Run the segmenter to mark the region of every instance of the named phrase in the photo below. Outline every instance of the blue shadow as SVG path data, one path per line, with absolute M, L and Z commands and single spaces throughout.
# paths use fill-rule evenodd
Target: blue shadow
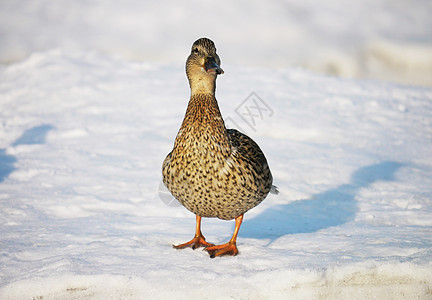
M 12 173 L 15 170 L 14 165 L 15 161 L 16 163 L 16 159 L 14 156 L 6 154 L 6 150 L 4 149 L 0 149 L 0 182 L 3 182 L 5 178 L 7 178 L 11 172 Z
M 393 181 L 395 172 L 404 165 L 399 162 L 385 161 L 374 165 L 363 167 L 352 174 L 350 184 L 344 184 L 338 187 L 313 196 L 309 199 L 299 200 L 288 204 L 272 206 L 254 218 L 249 220 L 245 220 L 240 233 L 242 237 L 266 239 L 274 240 L 280 237 L 288 234 L 305 233 L 309 233 L 334 226 L 340 225 L 353 220 L 358 210 L 355 197 L 360 189 L 365 188 L 378 181 Z
M 24 145 L 43 144 L 45 143 L 47 132 L 55 128 L 52 125 L 44 124 L 43 125 L 37 126 L 29 129 L 24 132 L 16 141 L 12 143 L 12 146 Z M 0 149 L 0 182 L 3 182 L 5 178 L 7 178 L 15 169 L 14 164 L 17 160 L 15 157 L 6 153 L 6 149 Z
M 47 133 L 54 128 L 52 125 L 47 124 L 43 124 L 29 129 L 24 132 L 12 145 L 13 146 L 21 145 L 25 145 L 44 144 L 45 142 Z

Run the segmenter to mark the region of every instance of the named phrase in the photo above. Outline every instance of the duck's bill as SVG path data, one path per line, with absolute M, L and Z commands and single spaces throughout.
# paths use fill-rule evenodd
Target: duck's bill
M 210 74 L 215 74 L 217 75 L 222 74 L 224 73 L 223 69 L 218 66 L 215 62 L 213 62 L 209 61 L 211 62 L 206 62 L 204 66 L 205 71 Z

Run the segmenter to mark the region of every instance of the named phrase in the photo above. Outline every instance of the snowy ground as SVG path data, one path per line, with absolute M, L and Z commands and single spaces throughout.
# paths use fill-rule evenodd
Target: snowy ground
M 58 1 L 48 0 L 1 0 L 0 5 L 0 64 L 24 59 L 34 52 L 59 48 L 77 51 L 97 50 L 103 53 L 121 55 L 126 58 L 144 61 L 177 62 L 184 60 L 184 50 L 189 48 L 192 42 L 202 36 L 208 36 L 216 41 L 225 61 L 248 66 L 277 67 L 302 66 L 321 72 L 347 77 L 383 79 L 406 83 L 432 86 L 432 0 L 349 0 L 293 0 L 275 1 L 223 0 L 209 3 L 193 0 L 178 1 L 166 0 L 151 1 L 131 0 Z
M 296 66 L 347 77 L 383 79 L 432 86 L 432 1 L 379 0 L 327 1 L 310 0 L 213 2 L 210 7 L 197 1 L 98 1 L 2 0 L 0 10 L 0 299 L 137 299 L 152 298 L 265 299 L 432 299 L 432 89 L 368 80 L 341 79 L 312 73 Z M 269 196 L 261 205 L 247 213 L 238 238 L 239 256 L 210 259 L 203 250 L 173 250 L 170 244 L 188 241 L 194 233 L 195 218 L 161 189 L 161 163 L 171 148 L 187 105 L 189 91 L 183 65 L 193 40 L 205 35 L 215 40 L 225 73 L 218 78 L 217 98 L 227 125 L 241 130 L 256 140 L 266 154 L 280 194 Z M 202 230 L 208 240 L 217 244 L 229 240 L 234 223 L 205 218 Z
M 202 250 L 174 250 L 170 245 L 191 239 L 194 229 L 194 216 L 174 203 L 167 204 L 166 195 L 159 191 L 162 160 L 171 149 L 188 101 L 189 92 L 182 62 L 175 64 L 132 62 L 94 52 L 67 52 L 57 50 L 33 54 L 27 60 L 0 68 L 0 299 L 91 299 L 197 298 L 220 299 L 230 297 L 237 299 L 296 299 L 427 299 L 432 297 L 432 89 L 406 86 L 374 81 L 358 81 L 328 77 L 297 69 L 248 68 L 224 63 L 224 54 L 220 52 L 225 73 L 218 80 L 217 98 L 227 124 L 240 128 L 254 138 L 266 154 L 280 194 L 270 196 L 259 206 L 246 214 L 238 239 L 240 253 L 237 257 L 211 258 Z M 232 234 L 233 222 L 205 218 L 202 230 L 210 242 L 226 242 Z M 247 107 L 257 115 L 253 118 L 244 114 Z

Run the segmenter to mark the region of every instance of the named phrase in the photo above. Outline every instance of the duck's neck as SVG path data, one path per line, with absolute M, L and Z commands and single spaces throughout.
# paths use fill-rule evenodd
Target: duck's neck
M 219 127 L 225 129 L 224 123 L 220 112 L 218 104 L 214 95 L 208 93 L 204 94 L 198 93 L 200 94 L 192 94 L 189 101 L 188 106 L 182 126 L 182 127 L 187 126 L 207 127 L 209 126 L 214 128 Z
M 209 95 L 214 97 L 215 95 L 216 83 L 216 77 L 211 79 L 207 77 L 193 77 L 193 79 L 189 79 L 189 82 L 191 90 L 191 97 L 195 95 Z
M 223 149 L 222 152 L 226 154 L 229 150 L 229 144 L 226 129 L 217 102 L 213 94 L 193 94 L 190 99 L 186 113 L 181 127 L 176 139 L 176 148 L 191 147 L 203 148 L 205 144 L 217 144 L 217 147 Z

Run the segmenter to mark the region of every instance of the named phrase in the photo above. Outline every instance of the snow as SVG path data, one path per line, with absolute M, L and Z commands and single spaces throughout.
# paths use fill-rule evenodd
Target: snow
M 432 1 L 353 0 L 348 7 L 343 0 L 235 1 L 220 1 L 204 5 L 200 1 L 96 1 L 2 0 L 0 8 L 0 299 L 227 299 L 432 299 L 432 87 L 432 74 Z M 227 127 L 238 129 L 252 137 L 266 154 L 280 195 L 272 195 L 246 215 L 238 237 L 239 256 L 210 259 L 204 250 L 175 250 L 170 246 L 193 238 L 196 218 L 168 194 L 161 181 L 161 163 L 171 149 L 186 108 L 190 93 L 183 66 L 193 41 L 205 35 L 215 41 L 225 74 L 218 77 L 217 98 Z M 202 230 L 208 242 L 221 243 L 230 240 L 235 222 L 203 218 Z
M 129 59 L 177 63 L 184 60 L 184 53 L 198 37 L 207 36 L 217 41 L 218 48 L 224 55 L 224 60 L 247 66 L 255 66 L 284 68 L 294 66 L 306 67 L 319 72 L 348 77 L 383 79 L 412 84 L 432 86 L 432 2 L 428 0 L 351 0 L 348 6 L 345 0 L 311 0 L 257 1 L 240 0 L 235 2 L 224 0 L 207 4 L 194 0 L 179 1 L 165 0 L 153 1 L 125 0 L 121 2 L 113 0 L 96 1 L 2 0 L 0 4 L 0 63 L 20 61 L 35 52 L 59 48 L 81 51 L 95 50 L 107 54 L 121 55 Z
M 133 62 L 97 52 L 51 50 L 32 54 L 28 59 L 0 68 L 0 299 L 141 299 L 146 298 L 271 299 L 369 299 L 425 299 L 431 297 L 432 258 L 432 89 L 374 81 L 343 79 L 316 74 L 302 69 L 276 69 L 224 64 L 224 52 L 220 53 L 225 74 L 218 77 L 217 97 L 225 120 L 241 129 L 256 140 L 266 154 L 280 194 L 270 196 L 261 204 L 246 214 L 238 239 L 239 256 L 212 259 L 202 250 L 175 250 L 170 245 L 189 240 L 194 233 L 195 217 L 160 189 L 162 160 L 171 149 L 190 95 L 182 63 Z M 231 238 L 234 222 L 204 218 L 202 230 L 208 241 L 221 244 Z M 248 108 L 256 117 L 245 114 Z

